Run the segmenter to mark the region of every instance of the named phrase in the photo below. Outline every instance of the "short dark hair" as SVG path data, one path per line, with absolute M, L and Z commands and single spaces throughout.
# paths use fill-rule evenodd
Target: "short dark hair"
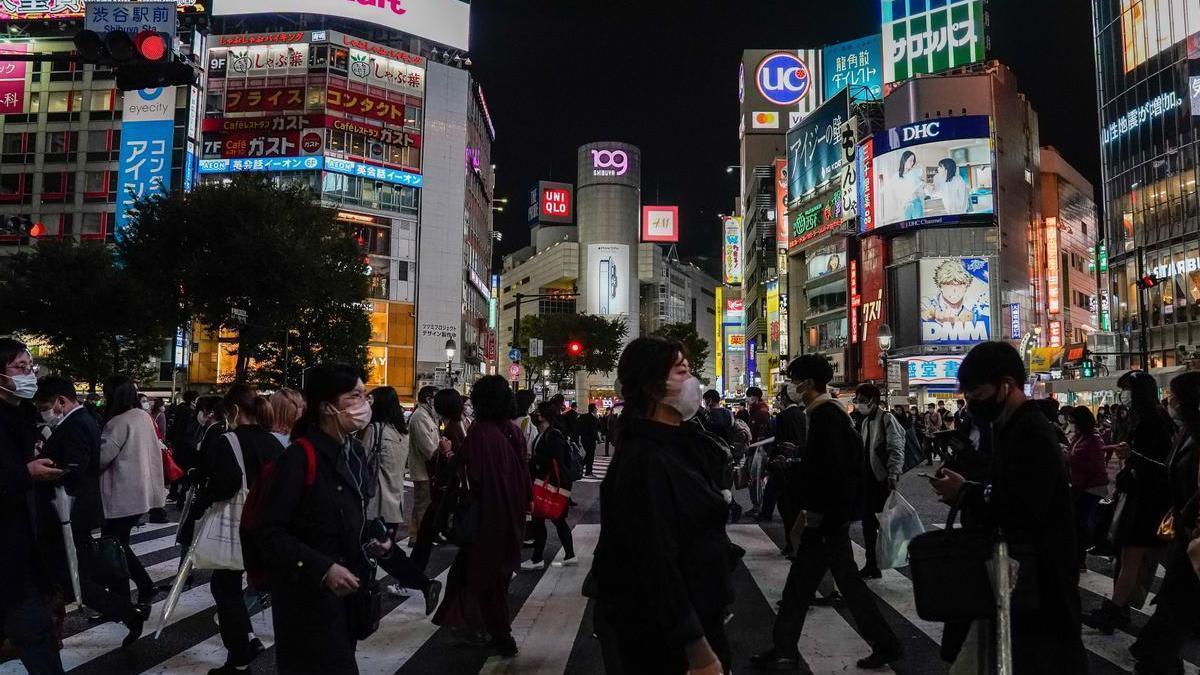
M 790 379 L 804 381 L 812 378 L 816 391 L 824 392 L 827 384 L 833 379 L 833 371 L 832 366 L 824 356 L 813 354 L 805 354 L 792 360 L 787 367 L 787 374 Z
M 472 388 L 470 396 L 476 420 L 481 421 L 501 422 L 510 421 L 517 417 L 516 399 L 507 379 L 499 375 L 490 375 L 478 379 Z
M 188 390 L 183 393 L 182 399 L 184 403 L 190 404 L 196 400 L 199 396 L 198 392 L 194 390 Z
M 858 385 L 856 392 L 856 397 L 862 399 L 879 402 L 881 396 L 881 390 L 875 385 L 869 382 Z
M 753 396 L 759 398 L 763 398 L 763 393 L 762 389 L 756 386 L 750 386 L 746 391 L 746 396 L 748 397 Z
M 22 354 L 29 351 L 25 343 L 10 337 L 0 338 L 0 368 L 5 368 L 18 358 Z
M 703 400 L 710 403 L 717 402 L 721 400 L 720 394 L 714 389 L 710 389 L 703 393 Z
M 1094 431 L 1096 427 L 1096 419 L 1088 408 L 1084 406 L 1077 406 L 1066 411 L 1069 420 L 1075 424 L 1078 433 L 1089 433 Z
M 646 418 L 666 394 L 666 381 L 675 365 L 688 356 L 682 342 L 657 336 L 638 337 L 625 347 L 618 362 L 617 373 L 621 396 L 625 403 L 625 414 L 635 418 Z
M 322 363 L 308 369 L 304 374 L 304 391 L 305 407 L 303 413 L 294 426 L 292 432 L 292 438 L 297 439 L 317 431 L 320 427 L 321 418 L 326 413 L 322 408 L 325 403 L 333 404 L 341 396 L 354 390 L 363 376 L 361 369 L 346 363 Z
M 1045 418 L 1053 423 L 1057 423 L 1057 417 L 1059 413 L 1060 404 L 1056 399 L 1050 398 L 1045 398 L 1041 399 L 1037 399 L 1033 402 L 1035 407 Z
M 589 403 L 587 408 L 589 413 L 595 413 L 597 410 L 597 405 L 593 403 Z
M 1023 360 L 1016 348 L 1006 342 L 990 341 L 980 343 L 971 349 L 960 364 L 958 375 L 960 391 L 966 391 L 985 384 L 999 384 L 1003 378 L 1008 377 L 1021 386 L 1025 383 L 1026 373 Z
M 437 391 L 433 396 L 433 407 L 436 413 L 442 417 L 453 421 L 457 421 L 461 419 L 463 415 L 465 407 L 465 403 L 461 394 L 455 389 L 446 388 Z
M 65 376 L 57 375 L 48 375 L 38 380 L 38 387 L 34 399 L 35 403 L 43 404 L 52 402 L 56 398 L 61 396 L 71 401 L 78 401 L 74 382 Z
M 559 416 L 560 410 L 555 408 L 555 404 L 551 401 L 547 400 L 539 403 L 536 408 L 536 412 L 540 416 L 542 420 L 548 423 L 552 423 L 555 418 Z
M 522 389 L 515 392 L 515 396 L 517 411 L 519 416 L 529 414 L 536 398 L 535 392 L 531 389 Z
M 438 392 L 438 388 L 431 385 L 427 385 L 419 388 L 417 399 L 418 403 L 424 403 L 433 399 L 433 398 Z

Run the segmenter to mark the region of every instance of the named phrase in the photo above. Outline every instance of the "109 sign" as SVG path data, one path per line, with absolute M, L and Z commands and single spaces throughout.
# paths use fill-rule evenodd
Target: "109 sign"
M 757 68 L 756 83 L 760 94 L 767 100 L 780 106 L 790 106 L 798 104 L 808 94 L 812 80 L 811 73 L 806 63 L 795 54 L 784 52 L 776 52 L 763 59 Z

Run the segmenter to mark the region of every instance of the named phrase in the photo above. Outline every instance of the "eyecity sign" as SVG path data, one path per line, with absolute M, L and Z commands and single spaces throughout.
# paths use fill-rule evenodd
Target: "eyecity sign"
M 759 63 L 756 74 L 756 82 L 759 92 L 766 100 L 781 106 L 797 105 L 808 93 L 812 85 L 812 77 L 809 67 L 798 55 L 787 52 L 777 52 L 767 56 Z

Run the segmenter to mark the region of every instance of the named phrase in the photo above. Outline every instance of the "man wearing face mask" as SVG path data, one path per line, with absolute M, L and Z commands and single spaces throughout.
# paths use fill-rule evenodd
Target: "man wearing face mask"
M 894 415 L 880 407 L 881 391 L 874 384 L 866 383 L 858 387 L 854 401 L 856 410 L 861 417 L 858 430 L 864 441 L 866 467 L 864 473 L 864 508 L 862 522 L 866 560 L 860 574 L 865 579 L 880 579 L 882 575 L 877 563 L 875 544 L 879 529 L 878 516 L 891 493 L 895 489 L 903 470 L 905 454 L 905 431 Z
M 435 453 L 439 450 L 440 438 L 438 427 L 438 417 L 433 408 L 433 402 L 438 390 L 435 386 L 425 386 L 418 391 L 418 404 L 409 421 L 410 458 L 409 463 L 410 473 L 414 484 L 413 503 L 408 525 L 409 533 L 409 545 L 415 548 L 418 542 L 417 537 L 423 519 L 432 501 L 432 479 L 431 466 Z
M 798 518 L 797 527 L 803 526 L 783 593 L 783 599 L 774 625 L 772 649 L 751 658 L 751 665 L 758 669 L 795 670 L 799 664 L 798 641 L 802 633 L 807 611 L 826 572 L 831 572 L 852 614 L 859 631 L 872 649 L 872 654 L 856 662 L 859 668 L 881 668 L 902 658 L 902 650 L 899 641 L 880 613 L 873 596 L 858 573 L 849 536 L 849 524 L 860 516 L 862 505 L 861 495 L 864 465 L 862 441 L 845 410 L 825 389 L 833 376 L 832 366 L 823 356 L 810 354 L 796 358 L 788 367 L 789 386 L 804 403 L 807 420 L 807 443 L 797 459 L 800 465 L 796 490 L 797 506 L 805 512 Z
M 1022 358 L 1015 348 L 1004 342 L 984 342 L 971 349 L 959 368 L 960 389 L 973 416 L 991 423 L 993 438 L 990 472 L 984 482 L 967 481 L 961 474 L 942 468 L 930 481 L 945 503 L 957 503 L 965 516 L 981 526 L 1001 531 L 1012 549 L 1032 549 L 1032 560 L 1022 563 L 1036 565 L 1037 609 L 1024 610 L 1015 602 L 1012 612 L 1013 673 L 1073 674 L 1087 672 L 1087 661 L 1080 635 L 1079 567 L 1075 547 L 1075 528 L 1069 484 L 1053 425 L 1024 394 L 1026 375 Z M 942 649 L 943 658 L 953 660 L 965 635 L 952 639 L 948 630 Z

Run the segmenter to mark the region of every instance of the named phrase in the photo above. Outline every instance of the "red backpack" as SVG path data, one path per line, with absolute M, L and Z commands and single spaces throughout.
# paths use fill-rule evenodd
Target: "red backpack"
M 240 529 L 242 544 L 243 560 L 249 583 L 260 592 L 270 591 L 269 571 L 264 561 L 257 538 L 264 495 L 270 491 L 277 472 L 277 460 L 265 465 L 249 490 L 243 508 Z M 306 495 L 315 483 L 317 460 L 314 447 L 308 439 L 300 438 L 295 442 L 305 451 L 306 467 L 303 486 Z

